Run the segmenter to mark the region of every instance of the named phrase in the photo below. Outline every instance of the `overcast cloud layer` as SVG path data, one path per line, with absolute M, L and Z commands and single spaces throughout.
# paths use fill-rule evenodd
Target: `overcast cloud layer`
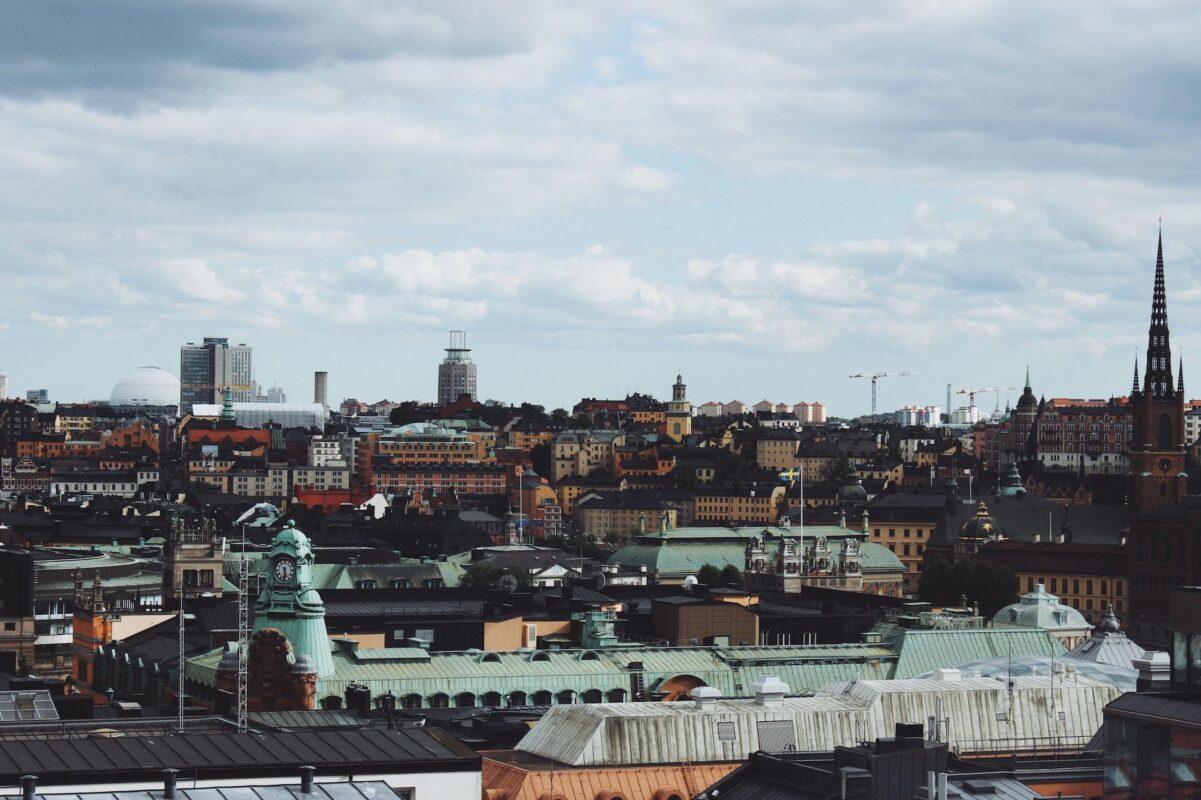
M 1201 191 L 1201 7 L 1191 3 L 814 3 L 320 2 L 79 2 L 18 3 L 0 26 L 0 362 L 14 392 L 45 386 L 60 400 L 104 397 L 122 371 L 147 363 L 178 371 L 178 344 L 214 334 L 253 344 L 259 379 L 308 400 L 312 369 L 330 370 L 332 395 L 433 399 L 435 368 L 448 328 L 468 329 L 484 397 L 568 405 L 581 395 L 664 394 L 682 370 L 693 400 L 822 400 L 843 415 L 867 411 L 868 388 L 847 373 L 906 369 L 923 375 L 881 384 L 881 406 L 943 402 L 946 385 L 1018 385 L 1029 361 L 1038 393 L 1102 397 L 1127 391 L 1134 352 L 1145 344 L 1158 216 L 1163 216 L 1173 342 L 1185 352 L 1186 379 L 1201 338 Z

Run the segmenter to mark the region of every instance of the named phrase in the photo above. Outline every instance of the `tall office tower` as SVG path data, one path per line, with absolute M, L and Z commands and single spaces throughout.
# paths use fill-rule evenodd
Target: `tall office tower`
M 34 389 L 26 391 L 26 402 L 36 404 L 45 404 L 49 403 L 49 393 L 48 389 Z M 4 393 L 0 392 L 0 397 Z
M 462 331 L 450 331 L 450 345 L 446 350 L 447 355 L 439 366 L 438 375 L 438 405 L 445 406 L 454 403 L 464 395 L 469 396 L 472 400 L 476 399 L 477 387 L 477 376 L 476 365 L 470 360 L 470 350 L 466 345 L 466 333 Z
M 180 413 L 190 413 L 194 404 L 222 403 L 222 393 L 225 387 L 231 387 L 234 401 L 241 402 L 253 401 L 258 392 L 253 379 L 252 348 L 244 344 L 230 345 L 228 338 L 206 337 L 200 345 L 189 343 L 181 347 L 180 377 L 181 383 Z
M 8 380 L 6 375 L 0 375 L 0 399 L 5 399 L 8 395 Z
M 314 374 L 314 397 L 313 402 L 319 404 L 328 412 L 327 396 L 328 373 L 323 371 L 316 371 Z

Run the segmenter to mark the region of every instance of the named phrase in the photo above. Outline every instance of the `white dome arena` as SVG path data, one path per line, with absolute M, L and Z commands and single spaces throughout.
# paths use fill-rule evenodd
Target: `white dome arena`
M 178 405 L 180 401 L 180 380 L 170 372 L 154 366 L 146 366 L 134 369 L 125 374 L 115 385 L 110 396 L 110 402 L 114 405 L 159 406 L 171 406 Z

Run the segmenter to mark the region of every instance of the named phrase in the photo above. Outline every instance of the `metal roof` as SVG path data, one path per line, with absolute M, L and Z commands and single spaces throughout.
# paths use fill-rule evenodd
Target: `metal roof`
M 719 700 L 705 710 L 690 702 L 554 706 L 519 744 L 517 749 L 573 765 L 623 765 L 739 761 L 758 750 L 830 751 L 835 747 L 892 735 L 896 724 L 939 715 L 949 718 L 948 743 L 962 752 L 989 752 L 1000 742 L 1027 739 L 1087 740 L 1101 727 L 1103 706 L 1120 694 L 1116 688 L 1080 677 L 1058 681 L 1053 690 L 1045 679 L 1015 678 L 1012 694 L 996 679 L 861 681 L 828 685 L 818 697 L 785 698 L 776 706 L 749 700 Z
M 933 629 L 907 628 L 891 623 L 882 623 L 872 628 L 896 648 L 898 658 L 895 674 L 896 678 L 909 678 L 939 669 L 993 658 L 1025 656 L 1049 656 L 1062 657 L 1066 651 L 1061 642 L 1046 630 L 1030 628 Z
M 176 800 L 301 800 L 381 800 L 388 798 L 395 800 L 397 794 L 387 783 L 380 781 L 342 781 L 327 783 L 314 782 L 312 793 L 301 794 L 298 781 L 293 785 L 251 785 L 188 789 L 176 788 Z M 55 800 L 162 800 L 162 790 L 150 791 L 130 791 L 54 794 L 41 796 Z
M 399 698 L 416 693 L 426 706 L 434 695 L 499 693 L 503 697 L 518 691 L 528 696 L 543 691 L 555 694 L 567 689 L 579 695 L 589 690 L 630 692 L 632 663 L 641 663 L 646 688 L 653 692 L 674 677 L 691 676 L 719 689 L 726 697 L 750 696 L 749 685 L 763 675 L 785 676 L 796 693 L 813 692 L 830 681 L 892 678 L 896 653 L 890 645 L 878 644 L 808 645 L 765 647 L 619 647 L 590 650 L 545 650 L 434 652 L 410 648 L 360 649 L 351 642 L 334 642 L 333 651 L 334 675 L 319 680 L 318 696 L 343 695 L 349 683 L 365 684 L 375 696 L 390 693 Z M 222 651 L 218 649 L 188 660 L 189 677 L 212 686 Z
M 0 751 L 0 784 L 15 784 L 21 775 L 35 774 L 47 782 L 96 782 L 112 778 L 131 779 L 137 775 L 156 776 L 167 768 L 215 773 L 234 773 L 244 778 L 259 774 L 291 774 L 302 765 L 362 773 L 397 771 L 397 764 L 409 770 L 465 769 L 479 758 L 447 733 L 426 728 L 407 728 L 394 730 L 344 730 L 254 734 L 198 734 L 134 737 L 63 739 L 7 739 Z

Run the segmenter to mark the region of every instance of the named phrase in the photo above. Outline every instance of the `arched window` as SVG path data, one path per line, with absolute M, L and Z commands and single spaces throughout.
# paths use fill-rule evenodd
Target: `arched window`
M 481 702 L 484 707 L 493 708 L 499 708 L 501 705 L 501 696 L 499 692 L 493 692 L 487 692 L 481 696 Z
M 552 701 L 552 695 L 550 691 L 546 690 L 540 690 L 533 693 L 532 700 L 533 705 L 538 706 L 549 706 Z
M 449 707 L 449 697 L 444 693 L 436 693 L 429 698 L 429 708 L 444 708 Z
M 620 703 L 625 701 L 626 691 L 622 689 L 612 689 L 606 693 L 607 702 L 612 703 Z
M 479 660 L 480 663 L 500 663 L 500 658 L 498 654 L 490 652 L 486 652 L 480 655 Z
M 573 704 L 575 700 L 575 692 L 570 689 L 564 689 L 559 692 L 556 697 L 556 700 L 559 705 Z
M 457 695 L 455 699 L 455 706 L 461 708 L 470 708 L 475 706 L 475 695 L 470 692 L 464 692 Z
M 508 704 L 510 707 L 523 706 L 527 705 L 527 697 L 525 692 L 519 691 L 514 691 L 509 694 L 508 699 Z
M 404 696 L 402 700 L 403 708 L 410 709 L 419 709 L 422 705 L 422 697 L 418 694 L 413 693 Z
M 589 704 L 601 703 L 603 696 L 601 690 L 597 689 L 589 689 L 582 694 L 582 699 L 584 703 Z

